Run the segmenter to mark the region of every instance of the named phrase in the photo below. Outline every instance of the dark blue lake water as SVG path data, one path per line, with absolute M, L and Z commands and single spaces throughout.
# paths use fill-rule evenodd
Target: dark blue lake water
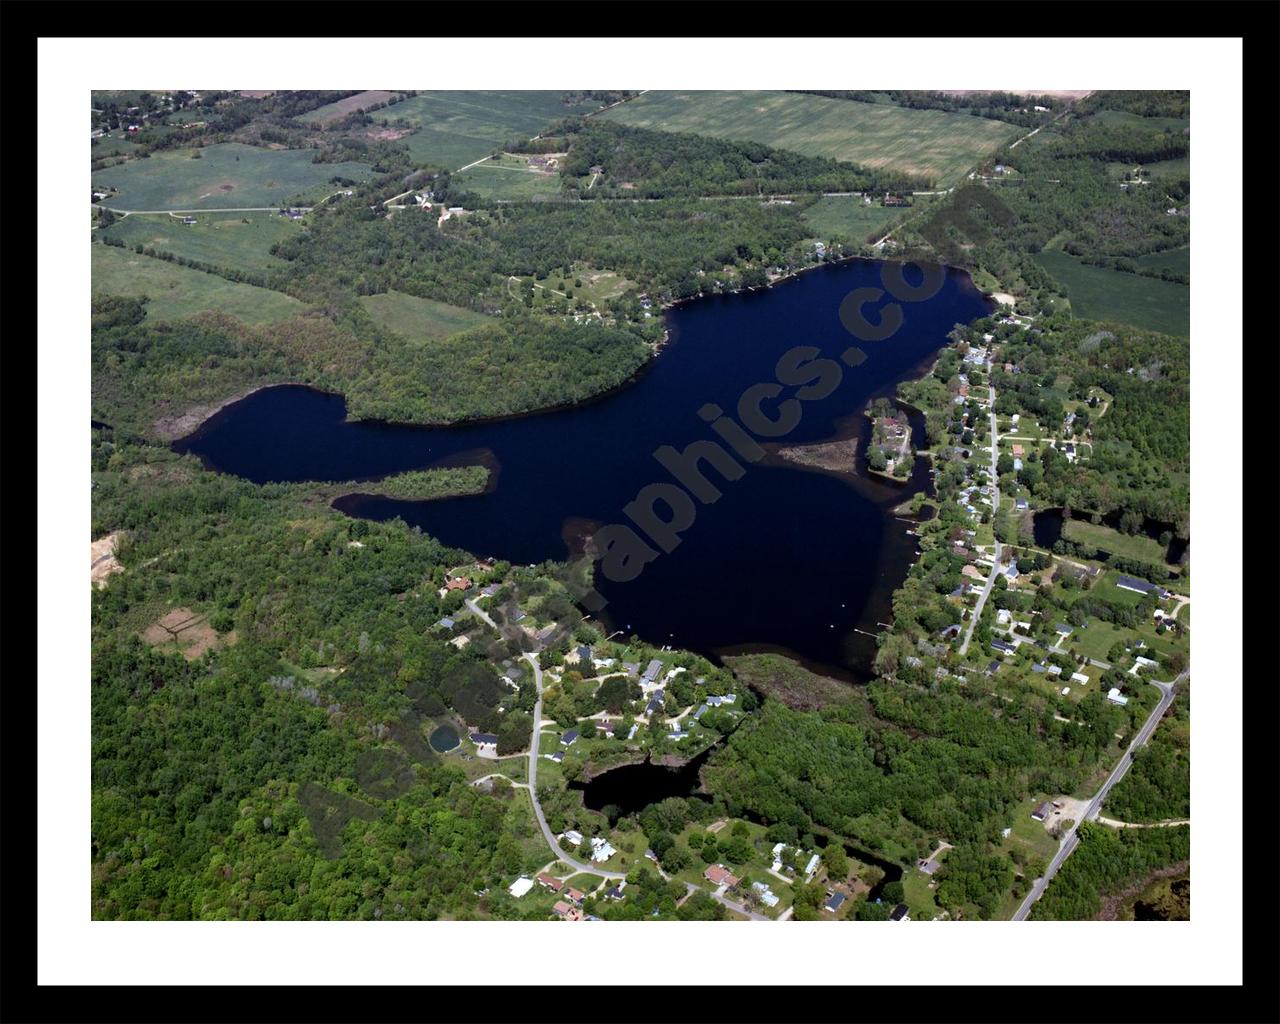
M 828 397 L 802 402 L 800 422 L 785 437 L 760 440 L 790 445 L 866 435 L 869 421 L 860 415 L 870 398 L 891 393 L 898 381 L 923 371 L 953 325 L 985 315 L 991 307 L 964 272 L 949 271 L 939 293 L 927 301 L 901 303 L 904 324 L 886 341 L 857 341 L 839 321 L 839 303 L 856 287 L 881 287 L 879 262 L 853 261 L 817 269 L 763 291 L 691 301 L 666 313 L 671 341 L 633 383 L 607 397 L 566 410 L 446 429 L 347 422 L 344 399 L 295 385 L 265 389 L 223 410 L 175 447 L 199 455 L 207 466 L 259 482 L 368 479 L 438 464 L 488 461 L 496 475 L 486 495 L 418 503 L 355 494 L 335 503 L 345 513 L 381 520 L 398 516 L 448 544 L 521 564 L 568 556 L 567 538 L 588 525 L 629 523 L 622 510 L 648 484 L 673 480 L 653 454 L 663 444 L 682 450 L 697 439 L 719 440 L 697 411 L 712 402 L 735 418 L 740 396 L 753 384 L 774 381 L 778 357 L 796 345 L 814 346 L 833 361 L 856 343 L 868 356 L 858 367 L 841 365 L 841 382 Z M 868 476 L 842 477 L 796 466 L 771 454 L 731 482 L 703 464 L 705 474 L 723 494 L 716 503 L 697 505 L 696 517 L 672 552 L 662 554 L 630 582 L 596 581 L 608 604 L 599 617 L 612 629 L 709 654 L 765 649 L 784 651 L 843 678 L 864 678 L 876 646 L 870 636 L 889 615 L 889 598 L 915 553 L 914 536 L 889 511 L 927 481 L 922 462 L 905 486 Z M 762 406 L 770 418 L 795 386 Z M 875 323 L 887 296 L 864 309 Z

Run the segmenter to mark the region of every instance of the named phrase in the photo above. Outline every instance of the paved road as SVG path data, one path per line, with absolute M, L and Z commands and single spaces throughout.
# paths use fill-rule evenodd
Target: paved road
M 561 849 L 554 834 L 547 823 L 537 796 L 536 775 L 539 757 L 539 737 L 535 728 L 530 745 L 528 770 L 530 795 L 534 813 L 545 839 L 556 857 L 581 872 L 589 873 L 609 879 L 622 879 L 626 877 L 624 873 L 612 872 L 590 865 L 579 862 L 565 854 Z M 542 673 L 536 654 L 527 653 L 523 656 L 533 669 L 537 695 L 533 716 L 534 721 L 540 723 L 542 715 Z
M 1163 715 L 1173 701 L 1177 685 L 1188 678 L 1189 671 L 1185 671 L 1169 683 L 1151 681 L 1161 692 L 1161 698 L 1107 779 L 1088 805 L 1080 821 L 1092 820 L 1097 817 L 1101 806 L 1114 785 L 1124 777 L 1131 763 L 1132 753 L 1145 744 L 1154 732 Z M 1042 878 L 1036 880 L 1027 896 L 1012 917 L 1014 921 L 1026 920 L 1033 905 L 1043 893 L 1065 861 L 1075 849 L 1079 842 L 1077 832 L 1080 822 L 1076 822 L 1064 839 Z
M 498 626 L 490 616 L 476 604 L 474 599 L 464 599 L 464 605 L 474 614 L 496 631 L 500 631 Z
M 991 572 L 970 617 L 969 624 L 958 653 L 963 656 L 967 650 L 976 624 L 980 617 L 985 603 L 994 587 L 995 581 L 1000 571 L 1001 544 L 997 536 L 994 540 L 994 555 Z M 998 485 L 997 461 L 998 443 L 997 417 L 994 409 L 996 398 L 994 386 L 989 384 L 990 425 L 991 441 L 991 469 L 992 501 L 993 515 L 1000 509 L 1000 495 Z

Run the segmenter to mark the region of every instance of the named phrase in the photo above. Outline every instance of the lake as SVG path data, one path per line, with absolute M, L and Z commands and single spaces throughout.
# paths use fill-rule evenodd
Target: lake
M 737 420 L 740 397 L 754 385 L 774 381 L 779 356 L 796 345 L 812 346 L 834 361 L 856 343 L 867 355 L 859 366 L 841 368 L 839 383 L 828 395 L 799 402 L 800 420 L 785 436 L 759 440 L 790 445 L 867 435 L 869 421 L 860 414 L 871 398 L 892 393 L 897 382 L 925 371 L 954 324 L 985 316 L 992 308 L 964 272 L 948 269 L 941 290 L 927 301 L 901 302 L 902 326 L 885 341 L 856 341 L 840 322 L 839 304 L 855 288 L 881 288 L 881 263 L 857 260 L 822 267 L 759 291 L 700 299 L 667 311 L 670 341 L 628 387 L 572 408 L 504 420 L 435 428 L 347 421 L 344 399 L 293 384 L 265 389 L 223 409 L 174 448 L 199 455 L 206 466 L 256 481 L 356 481 L 441 464 L 485 461 L 495 472 L 487 494 L 432 502 L 416 502 L 361 495 L 339 499 L 334 505 L 347 514 L 381 520 L 399 517 L 453 546 L 522 565 L 569 557 L 568 538 L 590 524 L 631 524 L 622 511 L 646 485 L 674 482 L 654 452 L 666 444 L 681 452 L 694 441 L 719 439 L 698 413 L 711 402 Z M 916 554 L 915 539 L 890 510 L 928 481 L 921 464 L 906 485 L 859 473 L 847 477 L 798 466 L 771 454 L 728 481 L 704 461 L 699 465 L 721 497 L 702 505 L 670 553 L 662 553 L 629 582 L 596 579 L 607 605 L 597 617 L 610 628 L 708 655 L 773 649 L 845 679 L 867 679 L 879 623 L 888 621 L 891 595 Z M 873 324 L 889 296 L 864 307 Z M 769 419 L 781 418 L 772 398 L 761 405 Z

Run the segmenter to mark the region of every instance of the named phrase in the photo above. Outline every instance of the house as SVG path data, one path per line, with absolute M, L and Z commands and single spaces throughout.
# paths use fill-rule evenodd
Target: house
M 1006 609 L 997 609 L 997 623 L 1000 625 L 1008 625 L 1012 620 L 1012 614 L 1010 610 Z
M 591 860 L 599 862 L 606 861 L 617 852 L 606 839 L 595 837 L 591 841 L 592 849 Z
M 450 644 L 460 650 L 466 647 L 470 642 L 470 638 L 465 635 L 461 635 L 450 641 Z
M 1016 443 L 1011 446 L 1011 454 L 1016 457 L 1022 457 L 1025 453 L 1023 446 L 1020 444 Z
M 985 675 L 992 676 L 997 673 L 1001 666 L 1000 662 L 992 660 L 985 669 Z
M 1015 645 L 1003 640 L 996 639 L 991 641 L 990 645 L 992 649 L 1006 655 L 1015 653 L 1017 649 Z
M 569 904 L 563 901 L 558 901 L 552 906 L 553 913 L 562 918 L 568 917 L 573 909 Z
M 693 714 L 692 716 L 695 721 L 699 720 L 708 708 L 707 704 L 703 702 Z
M 760 901 L 769 907 L 775 907 L 779 901 L 779 897 L 773 893 L 768 885 L 762 882 L 752 882 L 751 889 L 758 893 Z
M 1014 471 L 1019 471 L 1023 468 L 1023 464 L 1021 458 L 1014 457 L 1013 462 L 1013 467 Z
M 581 662 L 590 662 L 592 659 L 592 651 L 590 647 L 585 645 L 577 647 L 577 654 Z
M 554 892 L 560 892 L 564 886 L 564 882 L 546 873 L 542 873 L 537 876 L 536 881 L 544 887 Z
M 636 663 L 623 663 L 623 669 L 628 676 L 636 676 L 639 671 L 639 665 Z
M 1149 582 L 1121 574 L 1116 581 L 1116 587 L 1144 594 L 1155 594 L 1161 599 L 1168 599 L 1169 591 Z
M 564 894 L 574 905 L 580 905 L 586 897 L 584 893 L 574 888 L 570 887 L 564 890 Z
M 1049 675 L 1060 676 L 1062 671 L 1061 667 L 1055 664 L 1050 664 L 1047 668 L 1047 674 Z
M 1070 687 L 1066 686 L 1060 691 L 1060 695 L 1065 696 L 1069 695 L 1070 691 Z
M 1142 668 L 1154 668 L 1158 667 L 1158 662 L 1143 656 L 1136 656 L 1134 665 L 1130 670 L 1130 674 L 1136 676 Z
M 623 889 L 625 885 L 625 881 L 620 881 L 615 885 L 605 890 L 604 897 L 612 901 L 621 901 L 624 897 Z
M 545 758 L 559 764 L 563 762 L 564 755 L 563 751 L 555 751 L 554 753 L 542 755 Z
M 197 223 L 196 218 L 190 216 L 186 216 L 182 218 L 182 223 L 185 225 L 193 225 Z
M 1070 681 L 1083 685 L 1087 684 L 1089 681 L 1089 677 L 1079 672 L 1073 672 L 1070 677 Z
M 1122 706 L 1127 705 L 1128 701 L 1127 697 L 1123 696 L 1118 688 L 1112 687 L 1107 694 L 1107 700 L 1114 704 Z
M 512 612 L 509 617 L 510 621 L 514 624 L 517 624 L 523 621 L 527 616 L 524 612 L 517 607 Z
M 725 885 L 731 888 L 738 886 L 739 879 L 735 876 L 722 864 L 715 864 L 707 868 L 704 872 L 704 878 L 708 881 L 717 886 Z
M 1032 673 L 1044 674 L 1046 670 L 1044 663 L 1036 663 L 1031 666 Z
M 649 663 L 641 680 L 642 684 L 650 684 L 654 682 L 662 666 L 662 662 L 657 659 L 653 659 Z
M 627 737 L 628 741 L 634 738 L 637 731 L 638 731 L 639 725 L 634 722 L 630 729 Z
M 1052 803 L 1048 801 L 1044 801 L 1038 805 L 1031 813 L 1031 818 L 1036 821 L 1044 821 L 1052 812 L 1053 808 Z
M 655 690 L 645 709 L 646 715 L 651 715 L 661 710 L 663 706 L 664 690 Z
M 1005 571 L 1004 575 L 1010 580 L 1015 580 L 1018 578 L 1019 574 L 1016 561 L 1012 561 Z
M 806 881 L 812 878 L 820 862 L 820 856 L 816 853 L 811 857 L 806 866 L 804 872 Z
M 834 892 L 823 906 L 823 910 L 833 913 L 837 913 L 847 898 L 845 894 L 841 892 Z
M 1017 498 L 1015 501 L 1015 511 L 1026 511 L 1029 507 L 1028 501 L 1024 498 Z
M 472 584 L 470 579 L 463 577 L 455 577 L 447 581 L 445 589 L 449 591 L 470 589 Z
M 786 846 L 785 842 L 776 842 L 772 849 L 772 862 L 771 871 L 780 872 L 782 868 L 782 864 L 781 855 Z
M 525 876 L 521 876 L 514 881 L 508 890 L 511 895 L 516 898 L 524 897 L 534 886 L 534 882 Z
M 909 909 L 906 904 L 899 904 L 891 911 L 889 921 L 910 921 Z
M 670 733 L 668 738 L 673 741 L 678 742 L 688 737 L 689 733 L 680 728 L 677 728 Z
M 606 719 L 602 719 L 597 725 L 597 730 L 601 733 L 611 738 L 615 736 L 616 726 L 612 720 Z
M 485 597 L 491 597 L 495 595 L 500 587 L 496 584 L 490 584 L 480 590 L 480 596 Z
M 582 834 L 575 830 L 568 830 L 563 834 L 563 838 L 567 839 L 576 847 L 581 845 L 584 838 Z
M 560 741 L 563 746 L 568 747 L 578 740 L 579 732 L 577 728 L 568 730 L 562 734 Z
M 455 625 L 455 620 L 450 617 L 445 617 L 438 621 L 437 625 L 449 630 L 453 629 Z

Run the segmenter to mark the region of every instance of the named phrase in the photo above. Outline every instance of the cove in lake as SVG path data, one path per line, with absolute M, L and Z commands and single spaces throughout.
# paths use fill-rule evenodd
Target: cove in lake
M 697 412 L 711 402 L 733 415 L 746 388 L 774 380 L 778 357 L 796 345 L 813 346 L 835 361 L 855 342 L 867 354 L 828 397 L 803 402 L 800 424 L 777 443 L 791 445 L 866 435 L 870 422 L 860 414 L 869 400 L 892 393 L 898 381 L 924 372 L 954 324 L 985 316 L 992 307 L 963 271 L 948 269 L 940 292 L 926 301 L 900 303 L 904 324 L 885 341 L 858 341 L 841 325 L 839 303 L 856 288 L 882 289 L 879 262 L 855 260 L 823 267 L 760 291 L 695 300 L 667 311 L 671 341 L 631 385 L 599 400 L 561 410 L 499 421 L 435 428 L 347 421 L 344 399 L 296 385 L 263 389 L 219 411 L 174 448 L 197 454 L 208 467 L 260 482 L 365 480 L 432 466 L 484 461 L 495 471 L 489 491 L 481 495 L 425 503 L 354 494 L 334 502 L 346 514 L 380 520 L 398 517 L 450 545 L 523 565 L 571 556 L 566 537 L 593 524 L 629 523 L 622 510 L 648 484 L 673 482 L 653 453 L 664 444 L 682 451 L 695 440 L 719 440 Z M 859 472 L 850 478 L 807 469 L 771 454 L 733 481 L 700 464 L 722 497 L 697 507 L 696 518 L 672 552 L 661 554 L 630 582 L 611 582 L 598 572 L 596 586 L 609 604 L 599 617 L 609 628 L 707 655 L 770 649 L 789 654 L 827 673 L 858 681 L 868 677 L 878 623 L 888 621 L 891 595 L 916 555 L 915 539 L 890 511 L 928 480 L 922 461 L 906 486 Z M 863 307 L 869 323 L 877 323 L 890 295 Z M 923 277 L 915 267 L 904 274 L 911 285 Z
M 584 805 L 590 809 L 599 811 L 611 806 L 617 809 L 612 818 L 636 814 L 649 805 L 671 797 L 687 798 L 700 795 L 701 784 L 699 776 L 700 770 L 716 747 L 712 746 L 681 766 L 669 767 L 654 764 L 648 760 L 638 763 L 619 766 L 603 772 L 589 781 L 571 783 L 570 788 L 582 791 Z

